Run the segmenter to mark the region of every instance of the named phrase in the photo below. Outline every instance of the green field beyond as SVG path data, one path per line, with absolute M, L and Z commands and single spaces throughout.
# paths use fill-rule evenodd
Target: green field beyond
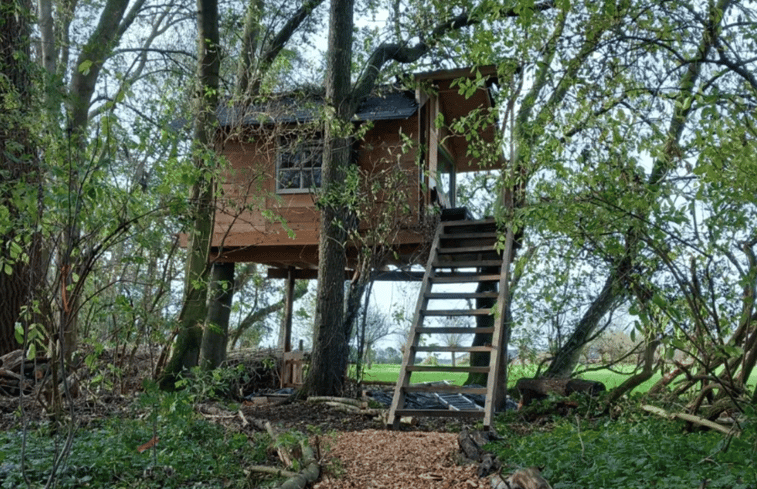
M 608 369 L 603 369 L 582 373 L 579 377 L 588 380 L 595 380 L 604 383 L 608 390 L 617 386 L 627 379 L 632 369 L 627 366 L 626 373 L 612 371 Z M 375 364 L 365 373 L 364 380 L 396 383 L 399 375 L 400 364 Z M 462 385 L 467 377 L 467 373 L 433 372 L 414 372 L 411 378 L 411 383 L 420 383 L 446 380 L 457 385 Z M 536 367 L 515 365 L 510 367 L 508 374 L 508 386 L 512 388 L 517 380 L 524 377 L 532 377 Z M 660 378 L 660 373 L 655 373 L 650 379 L 638 387 L 634 392 L 645 392 L 655 384 Z M 754 385 L 757 380 L 757 372 L 754 372 L 750 378 L 750 384 Z

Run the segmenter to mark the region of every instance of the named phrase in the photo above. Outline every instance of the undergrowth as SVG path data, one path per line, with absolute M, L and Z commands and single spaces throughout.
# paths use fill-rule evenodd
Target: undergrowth
M 496 453 L 506 466 L 517 467 L 537 466 L 544 467 L 543 474 L 555 489 L 614 489 L 637 488 L 691 489 L 702 487 L 709 489 L 757 489 L 757 433 L 753 414 L 750 421 L 742 423 L 744 430 L 740 438 L 732 438 L 716 432 L 695 430 L 688 432 L 685 423 L 672 421 L 633 410 L 616 419 L 606 416 L 594 417 L 587 413 L 580 415 L 572 414 L 563 418 L 543 418 L 540 425 L 520 423 L 516 413 L 497 419 L 497 430 L 504 438 L 488 447 Z
M 67 461 L 57 477 L 57 488 L 99 487 L 122 488 L 144 488 L 161 487 L 170 488 L 199 487 L 206 488 L 247 487 L 243 468 L 248 465 L 265 460 L 265 448 L 250 447 L 244 434 L 230 432 L 202 419 L 196 419 L 160 430 L 160 438 L 154 450 L 147 450 L 140 454 L 136 448 L 153 438 L 152 429 L 140 420 L 122 419 L 108 419 L 96 426 L 78 430 Z M 26 471 L 31 487 L 43 487 L 49 476 L 54 457 L 59 451 L 59 436 L 47 432 L 44 427 L 29 432 L 25 457 Z M 20 468 L 20 432 L 0 433 L 0 464 L 6 467 L 5 475 L 0 473 L 0 487 L 9 488 L 26 487 Z M 265 447 L 265 440 L 260 440 L 261 447 Z
M 245 467 L 265 462 L 271 442 L 269 435 L 257 435 L 251 440 L 245 434 L 226 429 L 199 416 L 195 410 L 196 402 L 215 389 L 190 389 L 169 393 L 159 391 L 155 383 L 145 382 L 145 390 L 128 413 L 95 421 L 86 426 L 75 429 L 72 444 L 68 450 L 65 446 L 67 427 L 44 423 L 28 427 L 22 465 L 22 430 L 0 433 L 0 488 L 31 488 L 54 487 L 62 489 L 90 487 L 124 488 L 238 488 L 259 487 L 245 474 Z M 48 485 L 54 464 L 62 462 L 52 479 L 55 483 Z

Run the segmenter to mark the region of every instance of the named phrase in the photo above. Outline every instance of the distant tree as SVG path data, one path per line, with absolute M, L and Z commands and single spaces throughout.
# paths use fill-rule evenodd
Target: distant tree
M 359 324 L 359 329 L 355 337 L 358 354 L 362 353 L 361 361 L 367 368 L 371 369 L 375 346 L 378 341 L 390 335 L 395 333 L 390 320 L 387 316 L 375 307 L 369 307 Z
M 464 346 L 470 343 L 470 335 L 466 335 L 457 333 L 446 333 L 439 335 L 441 343 L 444 346 L 456 348 Z M 446 317 L 441 322 L 443 327 L 470 327 L 470 325 L 466 318 L 458 317 Z M 452 351 L 451 354 L 452 367 L 456 366 L 456 352 Z

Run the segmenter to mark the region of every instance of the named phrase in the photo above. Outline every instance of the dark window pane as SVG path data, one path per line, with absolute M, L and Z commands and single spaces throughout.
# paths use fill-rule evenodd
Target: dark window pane
M 283 170 L 278 172 L 278 189 L 295 189 L 300 188 L 300 172 L 296 170 Z

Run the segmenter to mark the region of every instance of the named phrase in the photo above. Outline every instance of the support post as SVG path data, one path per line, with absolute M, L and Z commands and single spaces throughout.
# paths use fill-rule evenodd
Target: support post
M 288 270 L 285 303 L 285 313 L 283 322 L 284 334 L 283 349 L 285 353 L 292 350 L 291 338 L 294 295 L 295 279 L 294 267 L 289 267 Z

